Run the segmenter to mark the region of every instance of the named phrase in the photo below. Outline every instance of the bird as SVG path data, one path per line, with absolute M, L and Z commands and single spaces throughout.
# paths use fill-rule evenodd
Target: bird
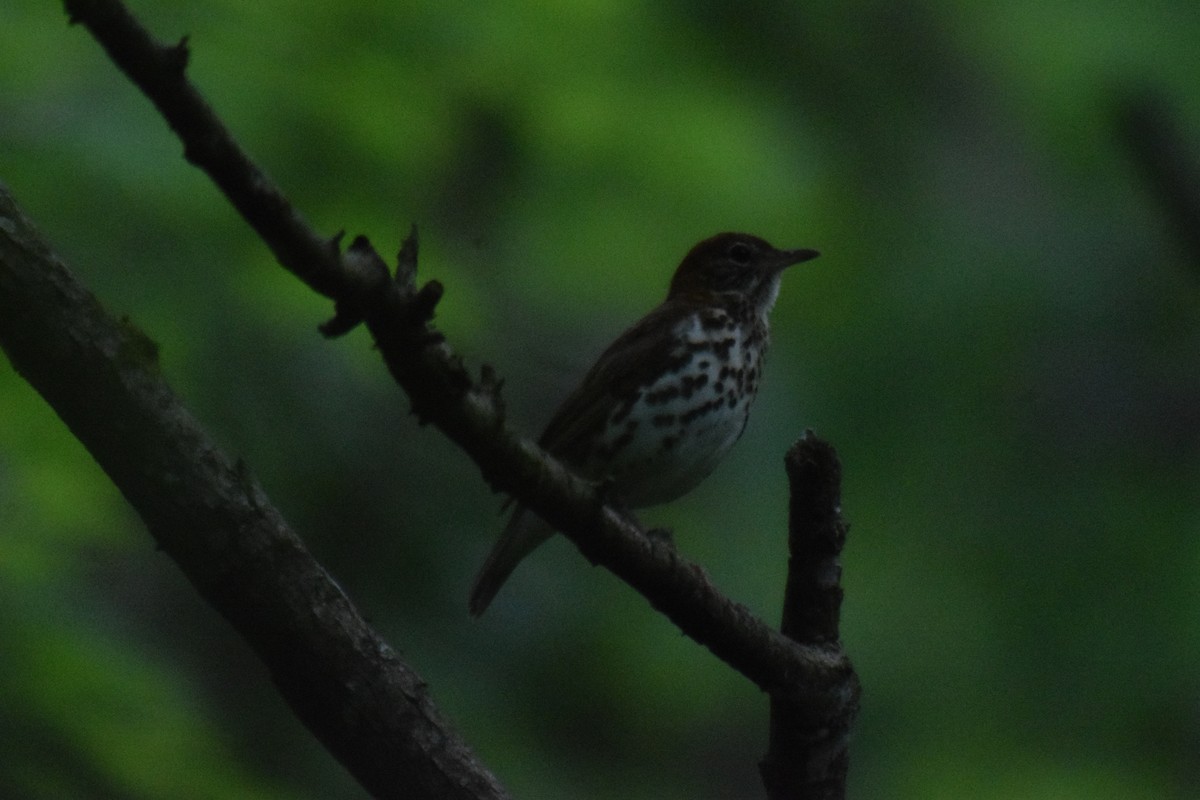
M 818 257 L 813 249 L 780 250 L 753 234 L 726 232 L 707 238 L 690 249 L 674 272 L 665 300 L 624 332 L 603 353 L 553 415 L 539 440 L 540 446 L 584 478 L 604 488 L 605 496 L 627 510 L 666 504 L 690 492 L 709 475 L 743 433 L 759 385 L 769 338 L 768 318 L 779 293 L 782 273 L 787 267 Z M 467 608 L 474 618 L 482 614 L 520 561 L 555 532 L 550 524 L 518 504 L 472 584 Z

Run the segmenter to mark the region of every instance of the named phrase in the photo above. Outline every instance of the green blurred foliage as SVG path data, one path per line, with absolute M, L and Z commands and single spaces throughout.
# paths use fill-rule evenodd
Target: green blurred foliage
M 365 233 L 392 252 L 412 221 L 422 226 L 422 272 L 447 284 L 438 322 L 470 362 L 499 368 L 514 421 L 534 433 L 603 344 L 659 299 L 675 262 L 696 239 L 732 228 L 825 253 L 785 280 L 765 384 L 746 439 L 693 496 L 648 513 L 735 598 L 775 620 L 781 595 L 786 494 L 781 455 L 807 426 L 834 442 L 844 459 L 848 542 L 843 634 L 866 689 L 852 754 L 853 798 L 1182 798 L 1200 795 L 1200 276 L 1114 130 L 1119 103 L 1132 95 L 1161 97 L 1200 147 L 1200 14 L 1193 0 L 1166 2 L 635 3 L 289 3 L 188 0 L 133 5 L 161 39 L 191 36 L 191 75 L 241 141 L 322 232 Z M 465 616 L 466 586 L 500 524 L 498 505 L 464 455 L 412 419 L 361 332 L 327 343 L 314 330 L 331 308 L 283 272 L 203 176 L 189 167 L 157 114 L 54 3 L 8 0 L 0 27 L 0 175 L 88 286 L 158 341 L 166 374 L 220 443 L 248 463 L 318 556 L 429 682 L 436 699 L 517 797 L 757 798 L 756 764 L 765 749 L 766 699 L 559 540 L 526 563 L 481 622 Z M 289 715 L 247 649 L 196 597 L 98 468 L 30 388 L 0 361 L 0 795 L 7 797 L 357 797 L 361 792 Z

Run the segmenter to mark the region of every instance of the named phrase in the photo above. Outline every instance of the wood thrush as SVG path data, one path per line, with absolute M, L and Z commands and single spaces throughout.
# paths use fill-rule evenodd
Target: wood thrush
M 744 430 L 759 381 L 769 338 L 768 317 L 777 297 L 782 272 L 788 266 L 817 257 L 811 249 L 780 250 L 749 234 L 723 233 L 698 243 L 685 257 L 673 276 L 666 300 L 616 339 L 554 414 L 539 441 L 542 447 L 586 478 L 604 484 L 614 500 L 631 509 L 663 504 L 686 494 L 708 476 Z M 555 532 L 539 517 L 518 506 L 477 576 L 470 594 L 469 611 L 476 617 L 484 611 L 519 561 Z

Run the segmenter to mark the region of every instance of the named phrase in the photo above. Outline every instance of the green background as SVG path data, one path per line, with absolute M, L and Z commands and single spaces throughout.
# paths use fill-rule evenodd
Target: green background
M 743 441 L 702 488 L 643 519 L 665 526 L 728 594 L 776 621 L 783 583 L 786 489 L 781 456 L 806 427 L 833 442 L 845 462 L 844 510 L 853 527 L 845 556 L 843 636 L 865 688 L 853 744 L 850 795 L 855 798 L 1193 798 L 1200 786 L 1200 272 L 1117 130 L 1129 98 L 1157 98 L 1200 153 L 1200 5 L 1183 2 L 632 2 L 307 2 L 194 0 L 133 4 L 159 38 L 191 37 L 191 76 L 240 140 L 322 233 L 364 233 L 390 254 L 413 221 L 422 229 L 422 273 L 447 285 L 437 322 L 470 364 L 497 367 L 513 422 L 534 435 L 602 346 L 663 296 L 670 272 L 691 243 L 720 230 L 749 230 L 780 246 L 820 248 L 823 257 L 787 274 L 774 318 L 774 341 L 756 410 Z M 128 316 L 160 344 L 165 374 L 223 448 L 244 459 L 318 557 L 427 681 L 437 702 L 517 797 L 759 798 L 756 763 L 765 751 L 766 698 L 557 538 L 523 565 L 482 620 L 465 615 L 466 587 L 503 520 L 475 467 L 432 429 L 418 427 L 362 332 L 328 343 L 315 330 L 332 309 L 281 269 L 182 151 L 150 106 L 53 2 L 8 0 L 0 14 L 0 176 L 78 274 L 114 313 Z M 287 712 L 247 647 L 198 598 L 99 469 L 35 393 L 0 359 L 0 795 L 7 797 L 354 798 L 362 792 Z

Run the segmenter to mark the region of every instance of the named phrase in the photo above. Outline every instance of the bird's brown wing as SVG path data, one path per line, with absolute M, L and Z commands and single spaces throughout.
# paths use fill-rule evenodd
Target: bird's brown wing
M 683 304 L 668 302 L 660 306 L 629 328 L 605 350 L 572 393 L 567 397 L 549 422 L 539 442 L 547 450 L 568 463 L 581 463 L 583 459 L 581 452 L 620 405 L 633 401 L 639 388 L 669 367 L 671 361 L 680 358 L 680 348 L 670 345 L 674 327 L 687 311 Z
M 615 410 L 636 398 L 638 390 L 670 366 L 671 361 L 683 356 L 669 341 L 676 323 L 689 310 L 685 303 L 668 302 L 653 311 L 621 335 L 598 359 L 572 394 L 568 396 L 552 418 L 539 441 L 543 447 L 568 464 L 577 467 L 585 464 L 589 444 Z M 553 534 L 553 528 L 519 505 L 474 582 L 469 601 L 470 612 L 477 616 L 483 612 L 521 559 Z

